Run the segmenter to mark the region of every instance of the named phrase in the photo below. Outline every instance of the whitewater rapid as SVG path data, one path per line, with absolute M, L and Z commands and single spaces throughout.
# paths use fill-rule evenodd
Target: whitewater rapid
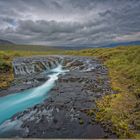
M 42 85 L 38 87 L 23 91 L 10 95 L 5 96 L 0 98 L 0 124 L 1 124 L 5 121 L 9 119 L 15 114 L 19 112 L 23 111 L 28 108 L 40 103 L 43 102 L 44 99 L 46 99 L 48 94 L 47 94 L 55 85 L 55 81 L 58 80 L 58 76 L 61 74 L 65 74 L 68 70 L 64 70 L 62 69 L 62 65 L 58 65 L 57 67 L 49 71 L 53 74 L 48 75 L 49 77 L 49 79 Z

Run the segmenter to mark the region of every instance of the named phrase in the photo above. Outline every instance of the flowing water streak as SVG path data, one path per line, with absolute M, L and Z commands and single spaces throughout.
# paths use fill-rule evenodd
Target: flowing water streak
M 38 87 L 32 89 L 26 90 L 21 92 L 6 96 L 0 98 L 0 124 L 2 123 L 13 116 L 13 115 L 26 109 L 42 102 L 47 96 L 48 91 L 50 91 L 54 86 L 55 82 L 58 78 L 58 75 L 63 74 L 68 70 L 63 70 L 61 65 L 58 65 L 57 67 L 51 70 L 52 74 L 50 75 L 49 76 L 49 80 L 47 81 L 42 85 Z

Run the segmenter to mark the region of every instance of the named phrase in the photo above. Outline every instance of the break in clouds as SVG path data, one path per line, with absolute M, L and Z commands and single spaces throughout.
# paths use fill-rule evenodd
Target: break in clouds
M 53 45 L 91 45 L 95 46 L 99 45 L 108 44 L 114 42 L 134 41 L 140 39 L 140 0 L 0 0 L 0 38 L 5 39 L 21 44 L 30 44 Z

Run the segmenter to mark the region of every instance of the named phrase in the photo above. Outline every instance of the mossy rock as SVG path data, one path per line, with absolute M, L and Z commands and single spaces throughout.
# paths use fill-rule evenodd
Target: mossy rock
M 95 110 L 97 109 L 89 109 L 91 110 L 87 111 L 87 115 L 89 116 L 93 116 L 95 114 Z
M 80 125 L 84 124 L 83 118 L 82 120 L 80 117 L 79 122 Z

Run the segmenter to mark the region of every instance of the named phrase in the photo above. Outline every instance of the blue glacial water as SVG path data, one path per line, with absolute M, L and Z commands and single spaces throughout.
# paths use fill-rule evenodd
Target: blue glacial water
M 0 124 L 1 124 L 5 121 L 9 119 L 15 114 L 19 112 L 23 111 L 28 108 L 40 103 L 44 101 L 43 100 L 47 98 L 47 93 L 54 87 L 56 79 L 57 81 L 60 74 L 64 74 L 67 70 L 63 70 L 61 65 L 58 65 L 56 68 L 51 70 L 52 74 L 49 75 L 49 79 L 42 85 L 38 87 L 27 90 L 20 92 L 5 96 L 0 98 Z

